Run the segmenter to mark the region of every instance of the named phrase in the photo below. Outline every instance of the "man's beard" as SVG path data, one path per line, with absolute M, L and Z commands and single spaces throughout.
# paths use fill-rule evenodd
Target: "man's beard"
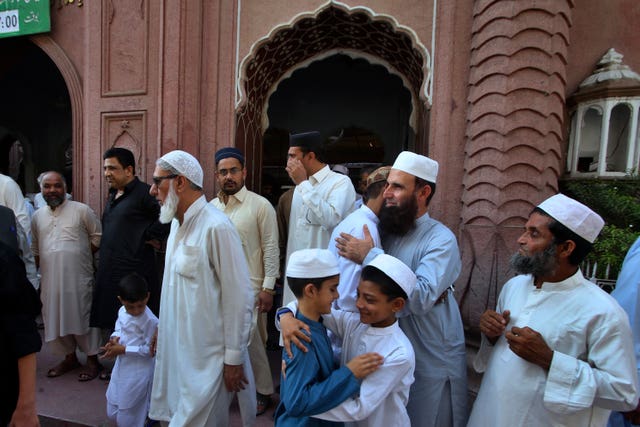
M 160 211 L 159 221 L 163 224 L 170 223 L 174 219 L 177 209 L 178 202 L 179 200 L 176 192 L 173 186 L 173 181 L 170 181 L 169 190 L 165 199 L 162 204 Z
M 244 185 L 244 181 L 242 181 L 239 185 L 234 181 L 230 181 L 227 183 L 223 183 L 222 188 L 222 192 L 227 195 L 233 195 L 237 193 Z M 233 185 L 228 185 L 231 184 Z
M 383 204 L 379 214 L 379 228 L 382 234 L 390 234 L 404 236 L 415 226 L 416 217 L 418 210 L 417 202 L 415 196 L 411 196 L 405 205 L 395 206 L 387 206 Z
M 47 205 L 54 209 L 61 205 L 65 199 L 65 196 L 48 196 L 44 198 L 47 204 Z
M 537 278 L 549 276 L 553 274 L 557 265 L 556 261 L 557 247 L 554 241 L 549 246 L 542 251 L 537 252 L 532 256 L 528 256 L 522 255 L 518 252 L 513 255 L 510 260 L 510 266 L 519 274 L 530 274 Z

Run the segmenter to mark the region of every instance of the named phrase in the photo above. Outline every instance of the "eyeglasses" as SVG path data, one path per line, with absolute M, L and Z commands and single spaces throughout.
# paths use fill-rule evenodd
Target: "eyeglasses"
M 171 174 L 169 175 L 157 177 L 156 176 L 152 177 L 152 180 L 155 185 L 158 186 L 162 183 L 163 180 L 169 179 L 173 179 L 179 176 L 180 175 L 175 174 Z
M 230 169 L 221 169 L 216 172 L 223 177 L 229 174 L 234 175 L 240 172 L 242 170 L 241 169 L 237 167 L 234 167 Z

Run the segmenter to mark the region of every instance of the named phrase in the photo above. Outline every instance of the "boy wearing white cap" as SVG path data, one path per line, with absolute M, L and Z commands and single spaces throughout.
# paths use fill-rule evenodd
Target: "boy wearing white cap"
M 580 203 L 559 193 L 546 200 L 533 210 L 518 241 L 520 249 L 512 258 L 511 265 L 520 274 L 506 283 L 501 291 L 495 311 L 487 310 L 481 317 L 482 344 L 474 363 L 474 369 L 485 374 L 469 422 L 468 426 L 517 426 L 528 425 L 605 426 L 611 409 L 620 410 L 634 409 L 637 402 L 637 380 L 631 332 L 626 314 L 611 296 L 583 277 L 579 265 L 590 250 L 604 223 L 596 213 Z M 509 398 L 514 404 L 505 404 L 504 397 Z
M 382 366 L 363 381 L 358 396 L 347 400 L 331 410 L 314 416 L 321 419 L 348 422 L 349 426 L 366 427 L 405 427 L 411 425 L 406 408 L 410 387 L 414 380 L 415 357 L 412 345 L 400 328 L 395 315 L 405 306 L 406 301 L 416 286 L 416 276 L 403 262 L 389 255 L 381 254 L 363 268 L 356 303 L 359 314 L 342 310 L 332 310 L 331 315 L 323 316 L 324 325 L 342 341 L 341 364 L 363 352 L 376 352 L 385 358 Z M 291 318 L 283 314 L 281 309 L 283 329 L 289 329 L 289 332 L 283 331 L 283 335 L 292 334 L 294 329 L 300 325 Z M 295 310 L 294 306 L 288 306 L 288 310 Z
M 305 323 L 315 338 L 306 352 L 293 347 L 291 355 L 283 351 L 283 367 L 280 393 L 281 401 L 274 414 L 276 426 L 334 426 L 338 424 L 313 418 L 310 416 L 329 410 L 359 391 L 360 387 L 360 380 L 378 368 L 382 361 L 380 356 L 374 353 L 367 353 L 352 360 L 345 366 L 338 368 L 334 365 L 331 345 L 320 315 L 330 313 L 332 303 L 339 296 L 337 291 L 339 272 L 335 256 L 325 249 L 307 249 L 293 252 L 288 263 L 286 273 L 288 285 L 298 301 L 298 310 L 296 318 Z

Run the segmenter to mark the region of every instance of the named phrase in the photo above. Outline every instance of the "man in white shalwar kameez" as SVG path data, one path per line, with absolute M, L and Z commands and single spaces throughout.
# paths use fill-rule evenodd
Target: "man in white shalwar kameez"
M 239 237 L 233 225 L 225 215 L 207 203 L 202 191 L 203 173 L 201 166 L 193 156 L 183 151 L 175 150 L 165 155 L 157 161 L 150 193 L 161 203 L 160 221 L 164 223 L 172 222 L 167 247 L 160 310 L 156 360 L 151 400 L 150 417 L 172 427 L 228 426 L 228 412 L 232 393 L 241 390 L 247 382 L 242 365 L 248 361 L 247 346 L 251 322 L 253 301 L 248 269 Z
M 84 204 L 65 199 L 66 187 L 63 176 L 56 172 L 46 172 L 41 181 L 41 190 L 48 206 L 35 212 L 32 221 L 32 251 L 40 268 L 41 276 L 41 296 L 45 335 L 45 341 L 52 347 L 54 352 L 65 355 L 65 360 L 49 370 L 47 375 L 54 378 L 80 366 L 75 352 L 77 347 L 87 354 L 87 365 L 79 375 L 79 380 L 84 381 L 91 380 L 97 376 L 100 368 L 97 359 L 100 343 L 100 329 L 88 327 L 94 282 L 93 254 L 99 249 L 101 235 L 101 225 L 99 219 L 90 207 Z
M 520 274 L 507 282 L 500 293 L 496 310 L 485 310 L 480 319 L 481 347 L 474 361 L 474 369 L 485 374 L 469 420 L 469 427 L 546 426 L 604 427 L 611 410 L 633 410 L 637 403 L 637 378 L 632 336 L 626 313 L 611 296 L 583 277 L 579 265 L 589 252 L 604 223 L 601 217 L 584 205 L 559 193 L 546 200 L 533 210 L 518 241 L 520 249 L 511 259 L 511 266 Z
M 321 134 L 315 131 L 290 135 L 287 166 L 286 170 L 292 181 L 296 184 L 290 212 L 288 238 L 286 252 L 286 260 L 294 252 L 301 249 L 318 248 L 326 248 L 329 244 L 332 231 L 355 207 L 355 189 L 349 177 L 332 171 L 324 161 Z M 285 283 L 283 294 L 283 306 L 295 299 L 292 292 Z

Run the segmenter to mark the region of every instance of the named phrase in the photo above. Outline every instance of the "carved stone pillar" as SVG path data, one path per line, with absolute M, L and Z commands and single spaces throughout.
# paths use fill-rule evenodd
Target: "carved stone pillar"
M 511 275 L 508 265 L 509 258 L 516 248 L 516 239 L 532 208 L 545 198 L 557 192 L 558 178 L 561 172 L 567 55 L 573 0 L 544 0 L 533 2 L 498 0 L 477 0 L 474 5 L 468 102 L 468 109 L 460 237 L 463 257 L 463 272 L 458 283 L 462 285 L 461 306 L 465 323 L 476 332 L 480 314 L 488 307 L 494 307 L 500 288 Z

